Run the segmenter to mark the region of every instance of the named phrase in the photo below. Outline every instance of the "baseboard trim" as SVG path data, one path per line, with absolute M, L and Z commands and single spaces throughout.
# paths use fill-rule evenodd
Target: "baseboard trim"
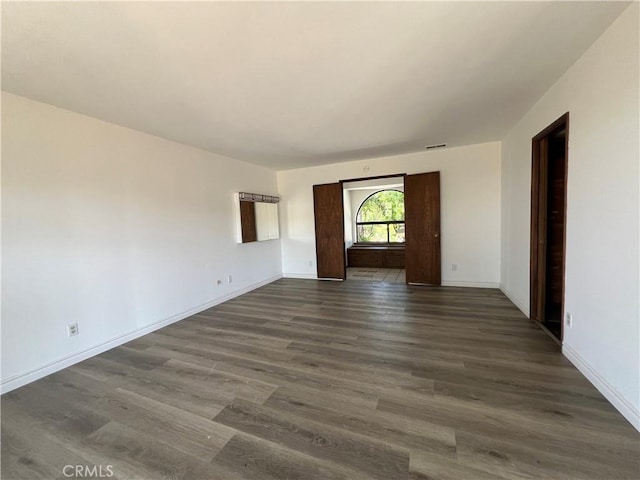
M 529 319 L 529 309 L 507 289 L 502 284 L 498 287 L 506 297 Z
M 596 388 L 634 427 L 636 430 L 640 431 L 640 412 L 631 404 L 591 366 L 569 345 L 564 344 L 562 348 L 562 353 Z
M 16 375 L 0 383 L 0 394 L 6 393 L 51 374 L 135 339 L 171 324 L 179 321 L 256 289 L 280 279 L 283 275 L 277 275 L 243 288 L 211 301 L 128 333 L 117 337 L 78 353 L 62 358 L 43 366 L 21 374 Z
M 295 273 L 284 273 L 282 278 L 303 279 L 315 279 L 317 280 L 318 278 L 316 274 Z
M 457 281 L 442 281 L 442 286 L 462 287 L 481 288 L 490 288 L 494 289 L 499 288 L 499 283 L 495 282 L 479 282 Z

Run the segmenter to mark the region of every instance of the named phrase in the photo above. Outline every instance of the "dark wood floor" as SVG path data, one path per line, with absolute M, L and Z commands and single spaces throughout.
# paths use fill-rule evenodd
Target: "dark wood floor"
M 526 318 L 497 290 L 417 287 L 349 281 L 342 283 L 284 279 L 2 396 L 2 479 L 64 478 L 64 465 L 100 466 L 118 479 L 384 479 L 590 479 L 639 478 L 639 435 L 560 353 L 557 345 Z

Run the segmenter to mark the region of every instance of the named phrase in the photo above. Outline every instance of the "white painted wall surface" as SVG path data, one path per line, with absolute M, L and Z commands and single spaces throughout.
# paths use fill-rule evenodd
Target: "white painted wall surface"
M 252 191 L 270 194 L 278 193 L 275 172 L 3 92 L 2 105 L 2 389 L 7 390 L 144 332 L 247 290 L 281 275 L 281 249 L 279 240 L 241 245 L 235 242 L 234 191 Z M 80 335 L 67 338 L 66 324 L 79 322 Z M 227 275 L 233 275 L 233 284 L 227 284 Z
M 278 185 L 282 198 L 281 209 L 282 227 L 283 271 L 285 276 L 316 279 L 313 201 L 312 185 L 347 179 L 401 173 L 441 172 L 442 256 L 442 278 L 444 284 L 457 285 L 498 286 L 499 282 L 500 266 L 500 166 L 501 147 L 499 141 L 483 144 L 425 152 L 278 172 Z M 458 271 L 451 271 L 452 262 L 458 265 Z
M 343 192 L 344 225 L 345 243 L 345 250 L 352 246 L 355 240 L 354 232 L 354 228 L 352 227 L 353 219 L 354 214 L 352 209 L 351 192 L 345 189 Z
M 529 267 L 531 138 L 564 113 L 570 111 L 565 309 L 573 315 L 573 328 L 565 328 L 564 352 L 580 369 L 636 427 L 640 429 L 640 375 L 639 184 L 640 180 L 639 37 L 639 3 L 633 3 L 517 124 L 503 141 L 502 256 L 502 288 L 524 312 L 529 312 Z

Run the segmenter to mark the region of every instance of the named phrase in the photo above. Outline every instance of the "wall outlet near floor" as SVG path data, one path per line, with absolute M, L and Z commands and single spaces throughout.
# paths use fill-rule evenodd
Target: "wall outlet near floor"
M 573 322 L 573 318 L 572 313 L 566 313 L 566 326 L 570 328 L 572 327 Z
M 453 271 L 457 271 L 458 267 L 458 265 L 456 264 L 452 264 L 451 266 L 451 270 Z
M 309 260 L 308 265 L 309 263 L 309 267 L 313 267 L 314 263 L 313 260 Z
M 75 336 L 79 334 L 79 328 L 78 323 L 72 323 L 67 326 L 67 330 L 69 338 L 70 337 Z
M 232 275 L 228 275 L 227 278 L 227 283 L 230 283 L 228 284 L 232 283 L 233 280 Z

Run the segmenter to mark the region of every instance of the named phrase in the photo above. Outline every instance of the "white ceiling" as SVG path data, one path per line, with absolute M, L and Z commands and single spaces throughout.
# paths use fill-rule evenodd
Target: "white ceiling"
M 2 86 L 4 90 L 210 151 L 278 169 L 282 169 L 418 151 L 426 145 L 445 142 L 452 146 L 498 140 L 593 42 L 629 3 L 613 2 L 378 2 L 315 3 L 273 2 L 2 2 Z

